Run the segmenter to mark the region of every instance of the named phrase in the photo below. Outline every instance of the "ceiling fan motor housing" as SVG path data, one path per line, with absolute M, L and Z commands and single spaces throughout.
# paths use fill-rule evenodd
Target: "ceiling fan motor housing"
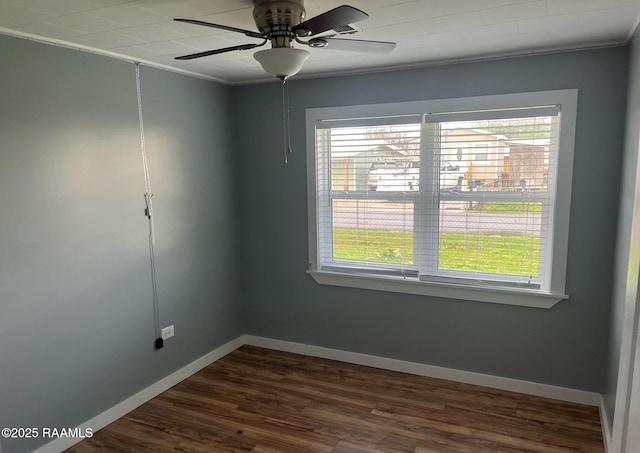
M 304 21 L 306 12 L 304 7 L 303 0 L 254 0 L 254 5 L 253 14 L 256 25 L 259 31 L 264 34 L 271 34 L 273 39 L 279 35 L 285 36 L 292 38 L 296 36 L 290 31 L 291 27 L 295 26 Z

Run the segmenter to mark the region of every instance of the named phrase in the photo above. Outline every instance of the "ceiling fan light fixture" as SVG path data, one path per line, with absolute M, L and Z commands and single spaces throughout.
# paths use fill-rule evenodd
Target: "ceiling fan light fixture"
M 328 41 L 324 39 L 320 38 L 313 38 L 307 42 L 308 45 L 313 48 L 323 48 L 327 46 L 328 45 Z
M 309 52 L 305 50 L 287 47 L 275 48 L 264 50 L 254 53 L 254 57 L 262 66 L 266 72 L 282 80 L 284 80 L 298 73 L 305 61 L 309 56 Z

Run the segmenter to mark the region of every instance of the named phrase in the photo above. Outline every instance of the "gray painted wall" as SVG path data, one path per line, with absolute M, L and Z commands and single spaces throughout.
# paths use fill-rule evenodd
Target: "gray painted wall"
M 633 323 L 637 296 L 638 274 L 640 267 L 640 243 L 637 236 L 640 227 L 637 223 L 640 212 L 640 187 L 637 174 L 639 170 L 638 152 L 640 133 L 640 52 L 639 33 L 636 33 L 630 47 L 630 61 L 626 128 L 623 163 L 617 248 L 616 253 L 614 286 L 611 321 L 611 331 L 607 369 L 607 385 L 604 393 L 606 409 L 611 430 L 614 416 L 621 351 L 623 344 L 623 331 L 626 324 Z M 622 359 L 629 360 L 629 356 Z M 625 363 L 624 370 L 628 369 Z
M 242 152 L 241 191 L 242 282 L 243 318 L 246 333 L 328 347 L 592 391 L 602 391 L 605 383 L 615 241 L 626 99 L 628 49 L 623 47 L 360 75 L 292 81 L 290 87 L 294 153 L 287 167 L 282 162 L 282 132 L 280 88 L 276 83 L 234 88 L 234 117 L 240 129 L 235 133 L 237 148 Z M 569 300 L 547 310 L 316 285 L 305 272 L 307 265 L 307 200 L 304 113 L 306 108 L 416 100 L 569 88 L 579 88 L 579 98 L 567 280 Z
M 74 427 L 238 335 L 246 333 L 594 391 L 605 388 L 614 253 L 627 81 L 627 47 L 361 75 L 291 81 L 294 156 L 287 167 L 282 162 L 281 90 L 278 84 L 231 87 L 142 67 L 141 72 L 147 143 L 154 196 L 161 325 L 176 324 L 176 335 L 161 352 L 152 350 L 154 335 L 141 162 L 133 64 L 0 35 L 0 308 L 0 426 Z M 580 89 L 567 284 L 570 300 L 545 310 L 321 286 L 307 276 L 306 165 L 304 135 L 304 108 L 557 89 Z M 42 441 L 2 441 L 4 453 L 30 451 Z
M 241 333 L 238 319 L 235 262 L 236 201 L 228 119 L 231 88 L 201 80 L 141 67 L 147 142 L 156 216 L 158 287 L 161 325 L 175 324 L 176 334 L 161 351 L 153 351 L 154 332 L 146 219 L 143 215 L 144 186 L 139 137 L 134 68 L 132 64 L 86 53 L 0 36 L 0 413 L 1 427 L 75 427 Z M 30 441 L 1 440 L 4 453 L 30 451 L 44 440 Z

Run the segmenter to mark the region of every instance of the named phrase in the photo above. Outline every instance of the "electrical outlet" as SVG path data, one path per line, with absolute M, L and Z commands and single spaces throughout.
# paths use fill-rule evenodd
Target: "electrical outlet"
M 169 325 L 171 326 L 166 327 L 161 330 L 161 336 L 163 340 L 166 340 L 174 336 L 174 325 Z

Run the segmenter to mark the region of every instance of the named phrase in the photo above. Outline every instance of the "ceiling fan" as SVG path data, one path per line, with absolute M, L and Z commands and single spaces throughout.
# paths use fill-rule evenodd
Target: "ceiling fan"
M 215 28 L 240 33 L 251 38 L 262 39 L 260 43 L 249 43 L 176 57 L 177 60 L 189 60 L 237 50 L 247 50 L 263 46 L 270 40 L 272 48 L 254 53 L 254 57 L 263 67 L 266 72 L 284 81 L 298 72 L 309 55 L 308 51 L 292 47 L 294 42 L 314 48 L 322 48 L 370 53 L 387 53 L 393 50 L 397 44 L 391 42 L 345 39 L 336 38 L 335 36 L 352 34 L 361 30 L 353 24 L 369 17 L 367 13 L 348 5 L 342 5 L 305 21 L 304 0 L 253 0 L 254 6 L 253 15 L 258 31 L 254 31 L 192 19 L 177 18 L 176 21 Z

